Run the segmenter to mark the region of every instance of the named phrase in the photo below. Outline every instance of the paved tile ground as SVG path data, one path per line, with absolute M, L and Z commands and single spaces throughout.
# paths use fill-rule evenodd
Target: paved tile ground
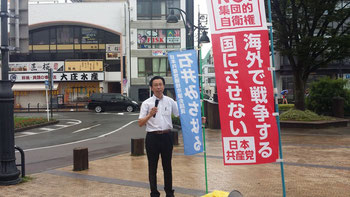
M 350 197 L 350 127 L 318 130 L 283 129 L 282 136 L 286 190 L 287 196 L 296 197 Z M 37 197 L 56 196 L 60 197 L 83 196 L 100 196 L 143 197 L 149 195 L 147 172 L 147 156 L 132 157 L 129 153 L 93 161 L 89 163 L 89 170 L 74 173 L 71 166 L 31 175 L 30 176 L 34 179 L 26 183 L 10 186 L 0 186 L 0 197 Z M 206 129 L 207 149 L 208 183 L 209 191 L 217 190 L 230 191 L 234 189 L 238 190 L 246 197 L 267 197 L 282 196 L 281 176 L 279 163 L 257 165 L 233 166 L 223 166 L 220 130 L 214 130 Z M 173 166 L 174 185 L 177 197 L 201 196 L 205 194 L 204 155 L 188 156 L 183 156 L 183 148 L 181 144 L 174 149 Z M 158 180 L 160 189 L 163 185 L 161 164 L 159 164 Z M 162 190 L 161 195 L 165 196 Z M 182 142 L 181 135 L 179 141 Z

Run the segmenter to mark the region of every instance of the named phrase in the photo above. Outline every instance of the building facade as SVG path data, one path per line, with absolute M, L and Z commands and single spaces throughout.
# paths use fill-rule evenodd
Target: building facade
M 151 77 L 158 75 L 164 77 L 166 82 L 165 90 L 165 94 L 171 97 L 175 96 L 171 72 L 167 57 L 167 51 L 178 50 L 186 48 L 186 33 L 183 21 L 179 21 L 178 23 L 167 23 L 167 17 L 170 13 L 169 8 L 175 7 L 186 11 L 186 0 L 131 0 L 130 3 L 131 7 L 130 16 L 130 36 L 131 40 L 130 44 L 131 52 L 131 58 L 130 77 L 131 79 L 129 95 L 133 99 L 142 102 L 150 96 L 150 90 L 148 84 Z M 180 13 L 175 10 L 175 14 L 180 18 Z
M 127 1 L 120 0 L 112 2 L 66 3 L 47 4 L 43 3 L 29 4 L 29 52 L 25 54 L 23 53 L 11 53 L 9 66 L 10 68 L 9 78 L 16 82 L 13 87 L 16 107 L 26 107 L 27 104 L 45 106 L 45 83 L 48 79 L 48 68 L 53 69 L 53 95 L 56 101 L 61 104 L 74 103 L 85 101 L 93 92 L 111 92 L 128 94 L 128 88 L 127 68 L 130 63 L 129 34 L 129 5 Z

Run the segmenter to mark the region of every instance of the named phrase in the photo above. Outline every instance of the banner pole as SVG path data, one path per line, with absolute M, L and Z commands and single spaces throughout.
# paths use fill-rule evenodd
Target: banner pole
M 203 141 L 203 148 L 204 156 L 205 174 L 206 192 L 207 195 L 208 193 L 208 187 L 207 170 L 207 166 L 206 149 L 205 131 L 205 124 L 204 126 L 202 121 L 202 125 Z M 200 76 L 200 93 L 202 102 L 203 102 L 203 92 L 202 68 L 201 50 L 201 48 L 199 45 L 198 52 L 198 58 L 199 62 L 198 62 L 200 66 L 199 65 L 200 72 L 199 70 Z M 203 103 L 202 104 L 201 102 L 201 107 L 202 117 L 204 117 L 204 107 Z
M 282 146 L 281 137 L 280 124 L 279 113 L 277 95 L 278 97 L 277 91 L 274 92 L 275 100 L 275 111 L 278 115 L 276 117 L 277 124 L 278 128 L 279 140 L 279 151 L 281 175 L 283 192 L 283 197 L 286 197 L 286 190 L 285 185 L 284 170 L 283 159 Z M 270 26 L 269 27 L 269 33 L 271 45 L 272 66 L 274 68 L 275 68 L 274 55 L 273 33 L 272 24 L 271 5 L 271 0 L 268 0 L 268 13 Z M 273 69 L 273 79 L 274 89 L 276 89 L 276 76 L 275 69 Z

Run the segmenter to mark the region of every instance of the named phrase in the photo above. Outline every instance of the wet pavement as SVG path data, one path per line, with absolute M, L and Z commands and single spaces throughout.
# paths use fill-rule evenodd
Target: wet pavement
M 317 129 L 282 129 L 282 139 L 286 192 L 287 196 L 296 197 L 350 197 L 350 126 L 341 128 Z M 33 179 L 26 183 L 10 186 L 0 186 L 0 197 L 36 197 L 57 196 L 61 197 L 80 196 L 116 196 L 127 197 L 131 196 L 140 197 L 149 196 L 147 169 L 147 156 L 132 156 L 128 153 L 99 159 L 89 162 L 89 169 L 81 172 L 74 172 L 71 166 L 30 175 Z M 220 190 L 229 192 L 235 189 L 239 191 L 246 197 L 265 197 L 282 196 L 281 168 L 279 163 L 252 165 L 224 166 L 223 162 L 220 130 L 206 129 L 208 183 L 209 191 Z M 206 189 L 205 178 L 204 155 L 200 154 L 193 156 L 183 156 L 182 136 L 178 135 L 180 144 L 174 148 L 173 165 L 173 182 L 176 197 L 199 196 L 204 195 Z M 161 190 L 163 186 L 163 177 L 161 165 L 159 163 L 158 174 L 158 186 L 161 191 L 161 196 L 165 196 L 165 192 Z

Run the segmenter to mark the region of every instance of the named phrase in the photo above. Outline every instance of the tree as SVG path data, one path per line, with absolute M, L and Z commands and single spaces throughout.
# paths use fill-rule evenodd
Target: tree
M 305 95 L 304 97 L 305 86 L 310 73 L 314 72 L 321 67 L 324 67 L 333 61 L 343 59 L 350 56 L 350 37 L 349 33 L 350 25 L 350 0 L 271 0 L 272 17 L 273 27 L 275 35 L 275 47 L 283 56 L 287 57 L 292 68 L 294 80 L 294 86 L 295 108 L 301 110 L 305 110 Z

